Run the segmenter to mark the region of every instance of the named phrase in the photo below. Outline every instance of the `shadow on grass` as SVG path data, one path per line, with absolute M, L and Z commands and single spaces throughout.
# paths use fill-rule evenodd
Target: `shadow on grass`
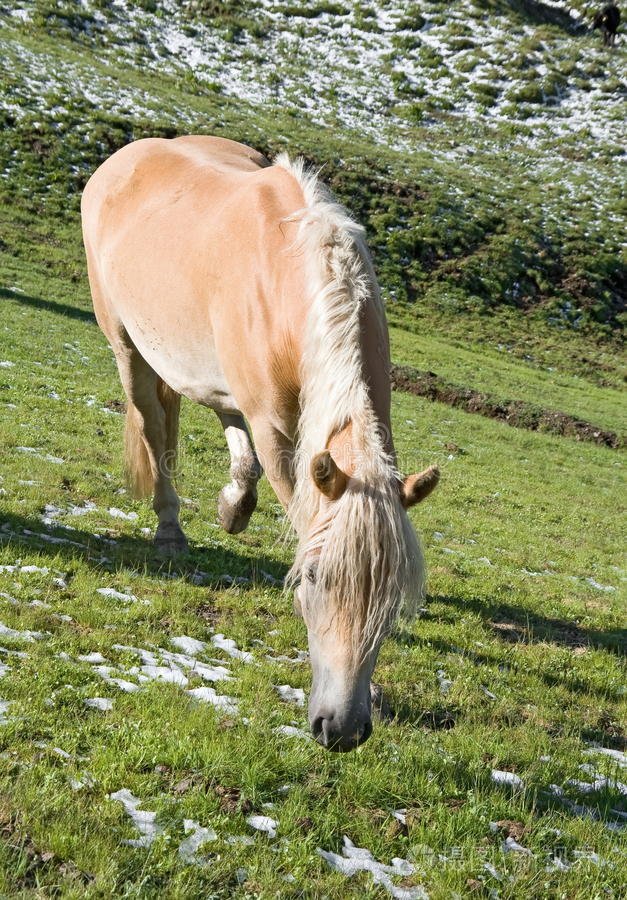
M 537 25 L 550 25 L 564 30 L 571 33 L 580 33 L 586 30 L 586 22 L 578 21 L 571 16 L 567 11 L 546 3 L 541 0 L 506 0 L 506 6 L 509 11 L 513 10 L 521 15 L 524 19 L 530 20 Z M 503 6 L 502 0 L 498 0 L 491 5 Z
M 571 649 L 580 648 L 603 649 L 623 657 L 627 649 L 627 629 L 619 627 L 603 630 L 581 626 L 572 621 L 555 617 L 543 615 L 519 604 L 514 605 L 487 597 L 462 597 L 450 595 L 437 595 L 429 597 L 429 603 L 439 603 L 456 608 L 465 613 L 471 611 L 477 613 L 491 629 L 494 635 L 507 643 L 550 643 Z M 401 632 L 402 642 L 420 644 L 421 640 L 420 636 L 409 633 Z
M 390 708 L 391 719 L 400 723 L 406 724 L 418 729 L 426 729 L 430 731 L 442 731 L 454 729 L 464 716 L 464 712 L 460 706 L 434 703 L 427 705 L 416 702 L 416 698 L 397 698 L 392 704 Z
M 77 307 L 51 300 L 48 300 L 5 288 L 0 288 L 0 300 L 12 300 L 39 310 L 56 313 L 67 317 L 95 324 L 96 320 L 93 312 Z
M 529 644 L 550 642 L 566 648 L 590 647 L 614 652 L 620 657 L 624 656 L 627 639 L 627 630 L 619 628 L 603 631 L 578 627 L 572 623 L 534 613 L 523 607 L 491 602 L 488 598 L 459 598 L 448 596 L 437 596 L 429 599 L 465 610 L 471 609 L 480 614 L 494 630 L 495 636 L 505 643 L 519 642 Z M 582 740 L 601 743 L 619 750 L 625 750 L 627 743 L 624 729 L 603 704 L 619 700 L 619 684 L 612 688 L 595 684 L 572 669 L 565 673 L 546 671 L 541 663 L 533 663 L 529 673 L 551 688 L 565 690 L 574 695 L 592 695 L 599 704 L 598 721 L 583 728 L 580 734 Z M 430 634 L 422 638 L 419 625 L 416 630 L 400 629 L 390 637 L 397 645 L 408 648 L 425 646 L 443 656 L 453 653 L 461 654 L 476 666 L 486 666 L 494 669 L 505 664 L 515 671 L 525 665 L 524 660 L 503 654 L 503 646 L 485 646 L 460 649 L 450 641 Z M 438 704 L 425 705 L 419 695 L 396 700 L 392 704 L 394 717 L 399 721 L 417 727 L 438 730 L 454 728 L 465 717 L 464 709 L 443 701 Z M 501 723 L 509 726 L 522 723 L 520 712 L 514 704 L 510 715 L 501 715 Z M 498 627 L 505 616 L 508 627 L 504 633 Z
M 286 566 L 266 557 L 248 556 L 225 547 L 191 546 L 188 552 L 174 558 L 165 558 L 157 552 L 151 540 L 123 535 L 104 534 L 100 535 L 84 530 L 66 527 L 61 525 L 47 526 L 37 519 L 4 513 L 0 515 L 0 546 L 13 548 L 17 557 L 27 551 L 63 559 L 66 565 L 85 562 L 95 569 L 118 569 L 140 570 L 159 577 L 187 580 L 195 584 L 223 589 L 230 583 L 248 583 L 281 584 L 288 570 Z
M 524 787 L 512 790 L 511 786 L 495 784 L 487 771 L 482 777 L 483 784 L 482 791 L 486 793 L 491 789 L 510 796 L 519 796 L 526 807 L 538 815 L 551 811 L 558 812 L 566 816 L 603 823 L 613 831 L 621 831 L 627 827 L 625 816 L 625 797 L 622 793 L 620 783 L 599 783 L 596 789 L 585 788 L 575 783 L 569 785 L 568 780 L 562 785 L 549 784 L 536 778 L 525 779 Z M 476 790 L 476 783 L 471 775 L 467 778 L 462 777 L 466 784 L 468 790 Z M 582 775 L 579 771 L 575 771 L 572 776 L 575 781 Z M 590 779 L 586 782 L 592 787 L 593 775 L 583 777 Z

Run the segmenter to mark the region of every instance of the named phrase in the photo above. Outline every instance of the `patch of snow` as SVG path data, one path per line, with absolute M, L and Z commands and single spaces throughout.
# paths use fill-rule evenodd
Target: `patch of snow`
M 86 499 L 81 506 L 74 505 L 70 506 L 67 511 L 67 515 L 74 517 L 80 517 L 93 511 L 97 510 L 96 504 Z
M 29 574 L 36 573 L 46 575 L 50 572 L 47 567 L 40 567 L 33 565 L 20 566 L 19 562 L 14 565 L 0 565 L 0 573 L 18 573 Z
M 97 697 L 95 698 L 89 698 L 84 700 L 84 703 L 87 707 L 94 708 L 104 711 L 112 710 L 113 706 L 113 701 L 108 698 Z
M 602 864 L 604 862 L 600 856 L 596 852 L 592 851 L 583 851 L 573 850 L 572 854 L 575 858 L 589 860 L 598 864 Z
M 67 759 L 71 759 L 73 755 L 59 747 L 54 747 L 50 749 L 54 754 L 62 758 Z M 37 745 L 43 748 L 47 745 L 41 744 Z
M 241 660 L 245 662 L 252 662 L 255 660 L 252 653 L 238 649 L 236 642 L 232 639 L 226 638 L 223 634 L 219 633 L 211 636 L 211 642 L 215 648 L 220 649 L 232 658 Z
M 117 677 L 111 676 L 110 672 L 119 671 L 110 666 L 95 666 L 94 669 L 103 679 L 106 683 L 115 685 L 120 689 L 126 692 L 135 692 L 141 690 L 140 686 L 133 682 Z
M 296 650 L 296 657 L 290 657 L 286 655 L 281 655 L 273 656 L 266 653 L 266 659 L 275 662 L 286 662 L 295 664 L 307 662 L 309 658 L 309 652 L 305 650 Z
M 188 679 L 180 669 L 166 666 L 152 665 L 142 665 L 144 666 L 131 668 L 129 674 L 140 676 L 140 680 L 145 681 L 160 681 L 185 686 L 188 684 Z
M 0 623 L 0 637 L 10 640 L 22 640 L 30 642 L 41 639 L 45 637 L 44 633 L 27 630 L 20 631 L 8 627 L 1 622 Z
M 440 669 L 437 673 L 438 682 L 440 687 L 440 692 L 443 694 L 449 693 L 448 692 L 453 683 L 453 681 L 445 677 L 445 671 Z
M 121 803 L 137 829 L 140 833 L 141 837 L 137 839 L 129 839 L 122 841 L 129 846 L 143 848 L 150 846 L 157 836 L 163 833 L 163 828 L 156 824 L 156 812 L 138 810 L 141 800 L 134 796 L 129 789 L 122 789 L 108 795 L 110 798 Z
M 80 655 L 77 657 L 80 661 L 93 664 L 103 664 L 107 662 L 106 658 L 99 652 L 93 652 L 84 655 Z
M 2 699 L 0 699 L 0 725 L 8 724 L 8 719 L 5 714 L 8 710 L 10 705 L 10 701 Z
M 584 751 L 585 755 L 600 754 L 605 755 L 609 757 L 619 764 L 620 767 L 627 768 L 627 754 L 611 748 L 606 748 L 599 746 L 595 746 Z
M 296 706 L 303 707 L 305 703 L 305 696 L 303 688 L 294 688 L 288 685 L 274 685 L 275 689 L 279 694 L 282 699 L 288 702 L 292 702 L 296 704 Z
M 592 577 L 589 577 L 585 580 L 593 587 L 597 590 L 605 592 L 613 592 L 617 589 L 613 586 L 604 585 L 599 583 Z
M 278 735 L 282 735 L 288 737 L 294 737 L 306 740 L 311 740 L 311 735 L 302 729 L 291 725 L 283 725 L 273 728 L 273 732 Z
M 508 785 L 516 789 L 524 788 L 524 781 L 517 775 L 515 773 L 493 769 L 491 772 L 491 778 L 494 783 Z
M 502 880 L 502 876 L 494 866 L 490 862 L 486 862 L 482 865 L 484 869 L 497 880 Z
M 526 854 L 532 856 L 532 851 L 524 847 L 517 842 L 512 837 L 508 837 L 502 844 L 502 849 L 504 853 L 516 852 Z
M 126 602 L 133 602 L 137 601 L 137 597 L 132 594 L 120 592 L 112 588 L 99 588 L 95 591 L 101 595 Z
M 185 653 L 192 655 L 203 652 L 207 647 L 206 642 L 188 636 L 182 635 L 171 638 L 171 643 Z
M 230 715 L 239 715 L 238 703 L 237 699 L 224 695 L 218 695 L 213 688 L 206 686 L 202 686 L 194 689 L 186 691 L 190 696 L 199 701 L 207 703 L 217 708 Z
M 277 834 L 278 823 L 273 819 L 271 817 L 259 815 L 251 815 L 246 820 L 249 825 L 254 829 L 266 833 L 271 838 L 275 838 Z
M 62 464 L 66 461 L 62 458 L 56 457 L 48 453 L 42 455 L 36 448 L 20 446 L 14 448 L 19 452 L 32 454 L 36 458 L 58 464 Z
M 129 512 L 127 513 L 115 507 L 108 508 L 108 514 L 115 518 L 126 520 L 134 521 L 138 518 L 138 514 L 134 512 Z
M 84 787 L 93 787 L 95 783 L 92 777 L 89 773 L 83 773 L 82 780 L 74 779 L 70 779 L 70 785 L 72 789 L 76 791 L 80 790 Z
M 572 865 L 564 860 L 561 856 L 555 855 L 549 862 L 546 867 L 546 872 L 560 871 L 564 872 L 569 871 L 572 867 Z
M 180 843 L 178 850 L 179 857 L 186 862 L 197 862 L 202 861 L 197 856 L 198 849 L 204 844 L 217 839 L 217 833 L 211 828 L 200 826 L 198 822 L 190 819 L 184 819 L 184 832 L 190 835 Z
M 370 871 L 374 883 L 382 885 L 395 900 L 428 900 L 428 896 L 424 888 L 418 886 L 407 888 L 397 887 L 392 880 L 392 876 L 405 877 L 414 873 L 415 867 L 407 860 L 400 858 L 393 858 L 390 866 L 377 861 L 368 849 L 356 847 L 348 837 L 344 836 L 343 856 L 317 847 L 317 852 L 327 863 L 331 868 L 349 877 L 361 871 Z

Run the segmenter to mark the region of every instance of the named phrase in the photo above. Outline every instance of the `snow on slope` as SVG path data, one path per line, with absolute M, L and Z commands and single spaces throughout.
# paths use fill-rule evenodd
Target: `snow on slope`
M 247 13 L 255 27 L 234 29 L 224 20 L 213 21 L 191 14 L 193 4 L 159 0 L 153 13 L 125 0 L 115 0 L 109 5 L 82 0 L 80 26 L 67 19 L 66 34 L 93 48 L 98 59 L 114 63 L 122 70 L 127 66 L 193 78 L 196 83 L 254 105 L 293 111 L 322 126 L 346 128 L 409 151 L 412 146 L 412 122 L 436 123 L 438 113 L 491 122 L 525 121 L 533 132 L 527 139 L 536 142 L 546 137 L 581 133 L 598 141 L 624 143 L 622 95 L 626 84 L 620 73 L 625 54 L 621 45 L 611 52 L 603 48 L 598 34 L 551 29 L 508 15 L 479 8 L 469 0 L 454 0 L 445 6 L 425 0 L 411 4 L 397 0 L 380 0 L 366 8 L 359 3 L 346 4 L 344 15 L 339 4 L 320 4 L 319 15 L 297 14 L 298 6 L 269 0 L 248 4 Z M 151 99 L 126 90 L 122 80 L 112 84 L 76 65 L 55 74 L 47 59 L 24 58 L 19 36 L 7 30 L 0 43 L 6 59 L 17 53 L 28 62 L 28 78 L 3 97 L 3 105 L 14 113 L 41 100 L 41 85 L 58 83 L 59 89 L 107 104 L 112 109 L 150 114 Z M 38 23 L 35 4 L 22 0 L 3 21 L 25 30 Z M 551 6 L 564 10 L 574 5 L 553 0 Z M 63 28 L 63 3 L 54 24 Z M 185 109 L 179 109 L 176 121 L 189 117 Z M 574 22 L 582 10 L 571 8 Z

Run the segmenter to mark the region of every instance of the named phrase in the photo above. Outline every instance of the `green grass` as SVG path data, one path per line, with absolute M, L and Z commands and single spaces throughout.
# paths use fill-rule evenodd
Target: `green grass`
M 323 171 L 337 193 L 367 226 L 386 297 L 409 313 L 449 327 L 484 316 L 512 318 L 516 334 L 521 324 L 558 342 L 564 330 L 611 343 L 622 320 L 625 294 L 625 266 L 616 157 L 623 149 L 616 135 L 618 104 L 598 101 L 587 128 L 557 133 L 569 116 L 561 106 L 542 108 L 544 119 L 525 125 L 524 116 L 538 114 L 532 104 L 507 103 L 508 117 L 483 115 L 497 95 L 538 87 L 537 77 L 528 83 L 514 64 L 515 50 L 470 81 L 456 65 L 465 66 L 468 50 L 459 50 L 440 74 L 458 88 L 434 89 L 432 67 L 441 67 L 442 53 L 427 44 L 409 56 L 422 69 L 421 78 L 399 71 L 408 51 L 399 48 L 380 64 L 389 89 L 380 99 L 381 133 L 365 132 L 342 124 L 347 111 L 367 123 L 371 112 L 363 100 L 372 72 L 362 69 L 359 50 L 343 75 L 357 80 L 349 97 L 341 78 L 313 91 L 305 51 L 280 36 L 305 22 L 304 43 L 321 25 L 317 19 L 281 13 L 275 32 L 262 10 L 246 2 L 187 5 L 180 11 L 187 28 L 190 16 L 217 28 L 215 40 L 222 41 L 224 27 L 244 35 L 235 51 L 229 43 L 209 55 L 232 66 L 234 53 L 246 71 L 264 66 L 267 103 L 249 102 L 220 82 L 221 72 L 187 67 L 185 54 L 165 50 L 162 40 L 163 9 L 125 11 L 102 3 L 106 24 L 86 31 L 45 0 L 31 23 L 2 18 L 3 76 L 6 100 L 0 155 L 8 204 L 27 202 L 31 215 L 42 200 L 61 211 L 76 209 L 77 196 L 90 172 L 111 152 L 132 138 L 190 132 L 227 134 L 270 152 L 296 148 Z M 521 49 L 549 69 L 545 86 L 560 79 L 556 67 L 585 55 L 596 67 L 583 77 L 593 96 L 613 85 L 611 97 L 620 91 L 620 50 L 606 58 L 591 42 L 539 27 L 534 38 L 516 37 Z M 329 126 L 321 131 L 303 112 L 301 98 L 308 94 Z M 310 13 L 328 7 L 327 20 L 340 25 L 348 19 L 335 4 L 318 4 Z M 477 99 L 482 114 L 466 120 L 458 108 Z M 455 41 L 468 29 L 456 17 L 447 26 Z M 600 115 L 608 119 L 602 139 L 591 127 Z M 123 86 L 119 81 L 120 53 L 128 70 Z M 501 78 L 511 86 L 501 92 L 493 82 Z M 593 181 L 580 163 L 590 159 Z M 246 22 L 253 22 L 264 34 L 252 34 Z
M 68 896 L 298 896 L 357 896 L 368 888 L 369 875 L 347 882 L 316 856 L 316 848 L 339 850 L 343 833 L 384 861 L 408 855 L 418 862 L 414 880 L 438 898 L 468 891 L 467 880 L 487 876 L 486 861 L 508 878 L 507 897 L 622 895 L 617 836 L 604 825 L 625 802 L 612 788 L 584 800 L 601 818 L 577 815 L 549 797 L 548 786 L 583 776 L 577 767 L 592 760 L 602 772 L 617 774 L 611 761 L 584 755 L 591 741 L 618 748 L 624 737 L 623 599 L 615 502 L 624 480 L 621 455 L 615 451 L 525 432 L 404 395 L 394 395 L 393 413 L 400 460 L 407 472 L 437 461 L 444 471 L 440 490 L 413 515 L 426 547 L 430 576 L 426 614 L 385 643 L 376 673 L 399 717 L 391 724 L 379 724 L 371 741 L 351 757 L 331 757 L 312 743 L 276 736 L 271 729 L 292 722 L 306 728 L 305 713 L 279 700 L 272 684 L 309 688 L 308 667 L 265 661 L 265 644 L 284 654 L 307 645 L 304 626 L 292 617 L 289 598 L 263 581 L 262 571 L 281 577 L 292 553 L 280 540 L 283 526 L 276 500 L 264 480 L 249 532 L 232 538 L 214 528 L 216 494 L 227 476 L 228 456 L 214 416 L 185 403 L 181 434 L 183 522 L 194 550 L 167 580 L 142 529 L 155 527 L 149 504 L 132 501 L 121 490 L 121 417 L 100 408 L 122 396 L 110 351 L 83 304 L 66 292 L 66 282 L 32 270 L 20 283 L 27 294 L 6 296 L 0 357 L 16 366 L 2 369 L 3 547 L 0 563 L 47 566 L 49 574 L 3 573 L 1 589 L 18 601 L 1 600 L 4 625 L 47 633 L 41 642 L 1 641 L 27 656 L 1 655 L 11 668 L 2 681 L 2 697 L 10 701 L 7 724 L 1 727 L 5 832 L 1 889 L 8 897 L 36 889 Z M 170 637 L 182 633 L 206 640 L 212 626 L 252 651 L 260 666 L 232 663 L 233 682 L 216 683 L 217 690 L 238 698 L 248 724 L 189 701 L 177 686 L 155 683 L 132 695 L 106 684 L 78 655 L 96 651 L 126 669 L 139 661 L 113 644 L 170 648 Z M 121 841 L 136 834 L 122 807 L 107 796 L 128 786 L 165 830 L 148 850 L 125 847 Z M 211 864 L 185 866 L 176 855 L 186 817 L 216 829 L 218 838 L 204 847 Z M 253 848 L 225 844 L 228 835 L 249 833 L 241 804 L 280 822 L 276 841 L 258 834 Z M 488 822 L 508 819 L 526 826 L 520 842 L 534 853 L 532 860 L 504 854 Z M 76 531 L 43 527 L 40 518 L 46 503 L 65 508 L 91 500 L 98 508 L 82 517 L 65 519 Z M 545 855 L 557 847 L 571 863 L 575 849 L 592 848 L 612 865 L 577 861 L 570 872 L 545 872 Z M 417 340 L 414 361 L 437 353 L 451 367 L 460 355 L 452 344 Z M 512 770 L 526 783 L 523 792 L 500 788 L 490 781 L 490 768 Z M 214 785 L 240 790 L 240 807 L 226 813 Z M 98 595 L 98 586 L 133 593 L 140 602 L 127 604 Z M 90 549 L 47 543 L 23 530 L 73 539 Z M 113 699 L 111 712 L 87 709 L 84 700 L 95 695 Z M 226 588 L 216 582 L 221 574 L 251 577 L 252 583 Z M 66 460 L 62 466 L 19 451 L 20 445 Z M 407 830 L 395 825 L 389 809 L 409 808 Z M 501 384 L 495 362 L 480 375 L 489 387 Z M 502 371 L 517 386 L 528 370 L 513 364 Z M 138 513 L 134 522 L 110 517 L 110 506 Z M 74 791 L 69 783 L 87 773 L 94 784 Z M 436 675 L 440 668 L 453 685 L 442 695 Z M 190 578 L 197 568 L 208 574 L 208 584 L 195 585 Z M 435 864 L 425 847 L 452 859 Z M 195 777 L 183 793 L 176 786 L 192 773 Z M 55 746 L 73 755 L 65 760 L 52 751 Z M 239 868 L 247 870 L 246 883 L 236 881 Z M 59 571 L 67 587 L 54 584 Z
M 480 341 L 444 340 L 431 334 L 423 335 L 392 327 L 390 331 L 393 362 L 402 365 L 409 365 L 432 371 L 453 383 L 482 391 L 498 390 L 499 399 L 522 399 L 550 409 L 563 411 L 624 434 L 627 424 L 624 396 L 619 390 L 600 386 L 585 378 L 565 373 L 560 366 L 560 349 L 555 346 L 553 365 L 537 366 L 515 358 L 510 360 L 511 352 L 505 343 L 498 348 Z
M 343 834 L 387 864 L 394 856 L 414 860 L 415 873 L 400 884 L 424 886 L 430 897 L 577 898 L 624 897 L 624 833 L 610 828 L 627 806 L 617 786 L 582 795 L 568 779 L 593 780 L 584 764 L 624 784 L 626 774 L 610 756 L 587 754 L 593 744 L 625 750 L 625 572 L 622 563 L 624 452 L 522 430 L 399 393 L 392 398 L 400 465 L 409 473 L 437 461 L 443 473 L 438 491 L 411 514 L 423 540 L 430 575 L 424 613 L 385 642 L 375 674 L 397 715 L 354 754 L 336 758 L 309 741 L 278 735 L 273 729 L 293 723 L 306 729 L 306 711 L 280 700 L 273 684 L 310 689 L 309 667 L 266 659 L 306 647 L 306 631 L 273 578 L 282 579 L 293 556 L 281 510 L 265 479 L 249 530 L 234 538 L 216 527 L 216 496 L 227 478 L 229 457 L 215 416 L 184 402 L 181 435 L 182 522 L 193 544 L 189 555 L 166 566 L 152 551 L 155 519 L 149 505 L 123 493 L 121 390 L 110 351 L 91 314 L 77 211 L 80 191 L 91 171 L 121 144 L 146 134 L 215 133 L 245 141 L 267 152 L 302 152 L 367 228 L 390 317 L 393 359 L 473 388 L 558 409 L 624 434 L 623 365 L 618 329 L 624 286 L 616 138 L 555 131 L 556 118 L 524 124 L 537 106 L 513 107 L 510 118 L 460 117 L 456 105 L 469 99 L 464 69 L 494 87 L 478 91 L 488 103 L 501 70 L 519 90 L 536 66 L 578 66 L 585 90 L 618 83 L 621 48 L 607 60 L 582 37 L 530 17 L 529 4 L 490 3 L 512 30 L 497 59 L 468 48 L 486 5 L 422 3 L 386 8 L 408 33 L 364 88 L 347 97 L 345 83 L 324 83 L 326 128 L 302 110 L 303 96 L 317 98 L 303 44 L 281 43 L 271 99 L 260 105 L 235 96 L 227 82 L 185 69 L 184 54 L 153 58 L 163 4 L 146 0 L 128 13 L 101 0 L 80 12 L 42 0 L 31 24 L 1 16 L 3 127 L 0 137 L 0 305 L 0 374 L 0 565 L 37 566 L 49 572 L 0 571 L 0 623 L 45 634 L 33 642 L 0 633 L 0 698 L 9 702 L 0 731 L 0 893 L 1 897 L 260 898 L 387 897 L 366 873 L 349 880 L 330 869 L 315 850 L 341 851 Z M 386 33 L 376 14 L 384 4 L 285 4 L 276 25 L 255 5 L 238 0 L 182 6 L 187 29 L 215 28 L 217 58 L 253 67 L 271 64 L 275 31 L 293 31 L 300 39 L 356 23 L 373 42 Z M 138 657 L 113 645 L 172 650 L 171 637 L 184 634 L 208 641 L 214 629 L 251 651 L 258 666 L 230 659 L 215 647 L 198 658 L 223 658 L 234 679 L 213 687 L 239 701 L 240 717 L 194 702 L 176 685 L 154 682 L 125 694 L 77 656 L 97 651 L 122 671 L 141 664 Z M 424 79 L 390 74 L 426 19 L 436 23 L 454 56 L 416 44 Z M 127 846 L 138 833 L 111 793 L 128 787 L 164 831 L 148 849 Z M 201 849 L 207 863 L 187 864 L 177 855 L 187 818 L 214 829 L 218 837 Z M 388 130 L 374 138 L 362 100 L 381 78 L 390 86 Z M 270 815 L 280 824 L 275 840 L 254 832 L 245 821 L 250 812 Z M 502 852 L 507 831 L 489 825 L 507 819 L 531 855 Z M 91 502 L 93 511 L 43 524 L 47 504 L 67 510 Z M 516 790 L 492 782 L 491 768 L 515 773 L 525 786 Z M 445 96 L 437 87 L 440 69 L 458 79 Z M 94 696 L 113 700 L 110 712 L 84 706 Z M 104 596 L 99 587 L 135 595 L 135 603 Z M 346 111 L 361 110 L 362 128 L 345 125 Z M 546 870 L 556 852 L 572 868 Z M 107 31 L 94 30 L 96 6 L 107 20 Z M 253 846 L 225 842 L 232 835 L 253 836 Z M 360 50 L 352 47 L 352 69 L 360 77 Z M 406 827 L 391 815 L 407 807 Z M 395 146 L 400 129 L 410 151 Z M 550 791 L 562 786 L 569 806 Z M 112 507 L 138 518 L 115 518 Z M 223 574 L 246 580 L 227 586 Z M 204 684 L 190 672 L 189 689 Z M 402 125 L 395 113 L 412 107 Z

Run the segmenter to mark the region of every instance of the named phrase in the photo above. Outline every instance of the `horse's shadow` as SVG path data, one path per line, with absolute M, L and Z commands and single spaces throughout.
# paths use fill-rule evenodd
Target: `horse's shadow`
M 281 586 L 289 567 L 269 557 L 240 553 L 222 545 L 208 547 L 191 542 L 189 551 L 172 559 L 159 554 L 151 540 L 129 535 L 96 534 L 83 529 L 58 525 L 45 525 L 38 519 L 5 512 L 0 515 L 0 546 L 13 548 L 16 558 L 27 552 L 62 560 L 69 569 L 81 561 L 96 570 L 141 572 L 154 577 L 185 580 L 198 585 L 221 588 L 233 583 L 243 585 L 260 583 Z
M 96 321 L 94 313 L 89 309 L 84 309 L 78 306 L 74 306 L 56 301 L 33 296 L 28 294 L 2 287 L 0 290 L 0 299 L 5 300 L 12 300 L 35 309 L 47 312 L 51 312 L 95 325 Z
M 489 597 L 466 598 L 440 594 L 427 600 L 450 606 L 451 610 L 474 610 L 492 628 L 501 645 L 493 646 L 483 645 L 461 650 L 450 642 L 433 636 L 421 637 L 419 624 L 411 629 L 402 627 L 391 638 L 400 648 L 419 648 L 424 645 L 444 656 L 461 652 L 477 666 L 486 665 L 494 668 L 503 663 L 503 645 L 515 641 L 555 643 L 559 646 L 601 648 L 621 656 L 627 644 L 627 632 L 619 627 L 605 631 L 577 626 L 570 622 L 537 613 L 523 606 L 505 604 Z M 609 828 L 625 828 L 625 797 L 620 785 L 599 783 L 596 789 L 582 787 L 576 783 L 577 777 L 587 779 L 575 770 L 571 776 L 576 781 L 559 789 L 540 776 L 530 776 L 523 787 L 517 788 L 526 807 L 541 812 L 555 811 L 564 814 L 606 823 Z M 434 703 L 432 697 L 422 702 L 418 693 L 405 693 L 391 700 L 391 718 L 414 729 L 437 731 L 453 729 L 467 717 L 469 710 L 444 696 Z M 601 714 L 597 725 L 588 724 L 580 732 L 580 740 L 622 751 L 627 747 L 625 735 L 617 722 L 605 720 Z M 581 678 L 563 679 L 539 668 L 534 673 L 550 687 L 567 688 L 570 692 L 597 696 L 600 703 L 609 697 L 608 691 Z M 477 792 L 477 772 L 471 767 L 456 770 L 461 795 Z M 510 786 L 493 783 L 489 766 L 481 776 L 484 790 L 499 791 L 509 795 L 513 792 Z M 512 708 L 511 719 L 505 716 L 502 724 L 521 725 L 521 720 L 517 711 Z M 509 626 L 504 632 L 495 627 L 504 621 L 518 634 L 514 638 Z M 596 764 L 591 756 L 587 761 Z M 423 618 L 429 619 L 428 611 Z
M 548 643 L 570 648 L 603 649 L 623 657 L 627 648 L 627 629 L 619 627 L 603 630 L 580 626 L 573 621 L 544 615 L 520 604 L 511 604 L 486 596 L 430 595 L 427 601 L 427 616 L 429 616 L 429 603 L 443 604 L 464 613 L 470 611 L 478 614 L 494 634 L 505 643 Z M 420 630 L 400 630 L 395 640 L 408 646 L 421 644 Z M 449 645 L 447 653 L 453 649 Z
M 412 628 L 401 628 L 391 636 L 397 647 L 418 648 L 424 645 L 444 656 L 461 653 L 477 666 L 487 666 L 493 669 L 505 663 L 514 668 L 521 664 L 509 654 L 503 655 L 504 645 L 521 642 L 554 644 L 560 647 L 602 649 L 623 657 L 627 646 L 627 630 L 619 627 L 605 631 L 580 626 L 572 622 L 540 614 L 524 606 L 508 604 L 488 597 L 458 597 L 451 595 L 435 595 L 428 598 L 425 619 L 429 619 L 429 601 L 449 606 L 452 612 L 457 609 L 465 612 L 471 610 L 479 614 L 499 642 L 496 646 L 482 644 L 462 649 L 430 633 L 428 637 L 421 636 L 420 623 Z M 443 700 L 438 705 L 422 704 L 417 696 L 398 699 L 393 705 L 393 715 L 397 720 L 414 726 L 437 730 L 454 728 L 464 716 L 464 710 Z M 533 673 L 550 688 L 567 689 L 571 694 L 594 695 L 601 703 L 613 698 L 609 689 L 570 672 L 567 679 L 560 674 L 537 667 Z M 583 739 L 600 742 L 621 750 L 625 748 L 626 742 L 624 732 L 610 721 L 604 724 L 601 717 L 597 726 L 589 725 L 582 734 Z M 517 721 L 516 712 L 512 711 L 512 725 Z

